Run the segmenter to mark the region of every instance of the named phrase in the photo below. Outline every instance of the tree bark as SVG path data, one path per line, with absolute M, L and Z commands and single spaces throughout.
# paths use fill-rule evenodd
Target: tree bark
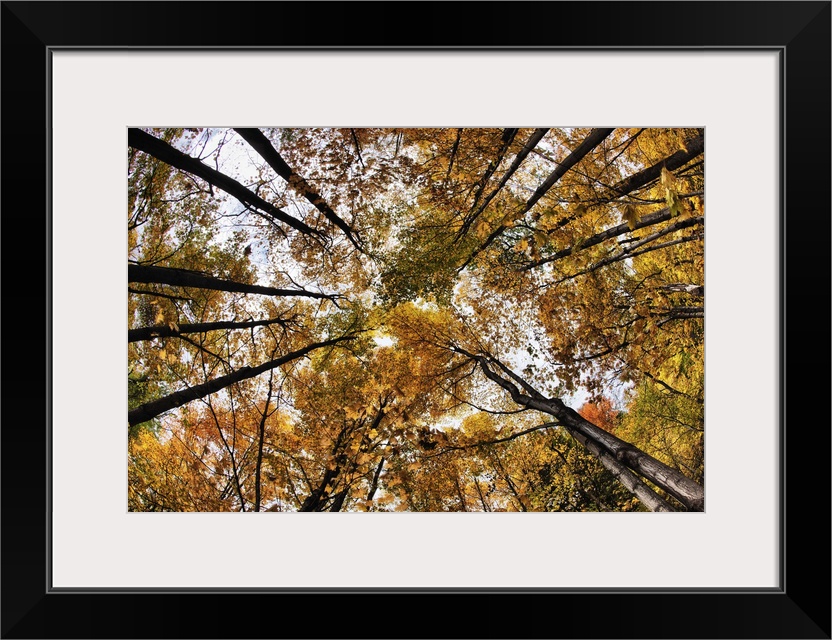
M 567 247 L 551 255 L 525 265 L 520 269 L 526 271 L 560 259 L 569 256 L 578 251 L 594 246 L 614 237 L 628 233 L 634 230 L 651 226 L 672 219 L 672 215 L 668 207 L 643 216 L 632 229 L 626 222 L 604 230 L 588 238 L 579 244 Z
M 659 238 L 682 229 L 698 225 L 704 222 L 704 217 L 696 217 L 694 218 L 686 218 L 663 228 L 659 231 L 644 238 L 632 244 L 618 253 L 607 257 L 581 271 L 563 278 L 556 282 L 560 283 L 572 279 L 581 275 L 585 275 L 603 267 L 626 259 L 685 242 L 699 239 L 704 236 L 699 233 L 671 241 L 650 246 L 644 249 L 637 250 L 641 247 Z
M 531 209 L 567 171 L 574 166 L 613 132 L 614 128 L 597 128 L 592 130 L 577 148 L 570 153 L 535 192 L 526 204 L 523 213 Z
M 274 371 L 272 370 L 269 377 L 268 389 L 264 409 L 258 427 L 258 448 L 255 469 L 255 498 L 254 511 L 259 513 L 261 504 L 261 480 L 263 456 L 263 452 L 265 437 L 265 426 L 267 419 L 270 415 L 268 411 L 273 391 L 273 379 Z
M 657 163 L 634 174 L 610 187 L 611 197 L 616 198 L 627 194 L 659 178 L 663 166 L 671 171 L 683 166 L 692 159 L 703 153 L 704 149 L 704 136 L 701 135 L 687 142 L 687 149 L 678 151 Z
M 227 280 L 223 280 L 194 271 L 162 267 L 128 264 L 128 282 L 137 283 L 152 283 L 186 287 L 200 288 L 221 291 L 258 294 L 274 296 L 298 296 L 322 299 L 333 299 L 334 295 L 303 290 L 285 289 L 245 284 Z
M 152 419 L 167 411 L 184 405 L 192 401 L 217 392 L 237 382 L 255 377 L 265 372 L 304 356 L 316 349 L 336 344 L 343 341 L 356 339 L 354 335 L 348 335 L 313 344 L 255 367 L 246 366 L 231 373 L 198 385 L 181 390 L 159 399 L 144 404 L 128 412 L 128 422 L 131 427 Z
M 285 325 L 287 321 L 279 318 L 275 319 L 244 321 L 239 322 L 231 321 L 225 321 L 205 323 L 179 324 L 174 328 L 169 325 L 158 325 L 128 330 L 128 343 L 152 339 L 158 337 L 176 337 L 184 334 L 199 333 L 206 333 L 210 331 L 229 329 L 233 330 L 278 324 Z
M 360 244 L 353 229 L 341 218 L 334 211 L 320 195 L 300 176 L 288 165 L 266 136 L 257 128 L 235 128 L 234 130 L 284 179 L 294 189 L 307 200 L 331 222 L 341 229 L 356 248 L 361 250 Z
M 246 206 L 255 208 L 275 219 L 305 234 L 324 238 L 324 234 L 312 228 L 281 210 L 252 192 L 239 182 L 204 164 L 200 161 L 181 152 L 165 142 L 139 129 L 132 128 L 128 130 L 128 145 L 150 155 L 178 169 L 196 176 L 232 195 Z
M 609 464 L 613 461 L 650 481 L 674 497 L 690 511 L 704 511 L 704 488 L 675 469 L 661 462 L 633 445 L 622 440 L 588 421 L 557 398 L 546 398 L 502 364 L 490 357 L 474 355 L 458 347 L 453 347 L 457 352 L 475 360 L 488 378 L 507 390 L 516 404 L 547 413 L 557 418 L 561 426 L 583 444 L 592 443 L 597 446 L 587 447 L 609 470 L 618 469 L 618 479 L 632 492 L 637 488 L 643 492 L 628 474 L 624 473 L 615 465 Z M 511 382 L 493 370 L 489 364 L 499 367 L 522 386 L 529 394 L 524 394 Z M 661 506 L 657 501 L 651 499 L 652 505 Z
M 687 283 L 674 283 L 659 287 L 660 289 L 673 292 L 683 292 L 698 297 L 704 297 L 704 286 Z

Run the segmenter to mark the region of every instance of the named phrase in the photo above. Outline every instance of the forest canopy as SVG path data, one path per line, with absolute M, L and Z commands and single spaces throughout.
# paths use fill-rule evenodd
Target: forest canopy
M 704 511 L 704 130 L 695 128 L 218 128 L 134 129 L 128 133 L 128 506 L 131 511 Z

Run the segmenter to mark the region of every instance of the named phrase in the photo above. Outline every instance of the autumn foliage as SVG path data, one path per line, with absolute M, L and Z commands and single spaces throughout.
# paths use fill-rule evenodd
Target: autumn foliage
M 667 511 L 704 509 L 704 132 L 694 128 L 130 129 L 128 151 L 128 509 L 135 511 Z

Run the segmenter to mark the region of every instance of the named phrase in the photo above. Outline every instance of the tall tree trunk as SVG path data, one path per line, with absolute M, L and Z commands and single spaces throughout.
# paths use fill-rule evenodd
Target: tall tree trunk
M 355 232 L 343 219 L 339 217 L 321 196 L 299 175 L 288 165 L 266 136 L 257 128 L 236 128 L 235 131 L 249 143 L 258 153 L 289 185 L 314 206 L 331 222 L 341 229 L 356 248 L 362 250 Z
M 597 128 L 592 130 L 576 149 L 568 155 L 537 189 L 521 209 L 515 215 L 516 219 L 526 214 L 554 185 L 566 172 L 574 166 L 613 132 L 613 128 Z M 477 255 L 483 251 L 509 227 L 501 224 L 488 237 L 472 254 L 459 269 L 460 270 L 469 264 Z
M 677 470 L 661 462 L 633 445 L 622 440 L 593 424 L 568 407 L 559 399 L 545 397 L 494 358 L 472 354 L 458 347 L 452 347 L 456 351 L 476 361 L 486 376 L 507 391 L 517 404 L 549 414 L 558 419 L 560 425 L 577 439 L 611 471 L 610 465 L 605 463 L 604 453 L 609 454 L 609 461 L 614 461 L 645 478 L 674 497 L 690 511 L 704 511 L 704 488 Z M 492 367 L 498 367 L 526 390 L 526 394 L 522 393 L 515 384 L 496 372 Z M 629 484 L 633 480 L 625 474 L 623 479 L 617 476 L 624 486 L 638 495 Z M 596 446 L 586 446 L 591 442 Z
M 503 131 L 502 140 L 502 144 L 496 157 L 491 161 L 478 182 L 479 186 L 474 198 L 472 209 L 476 207 L 486 187 L 488 182 L 500 164 L 519 130 L 516 128 L 507 128 Z
M 158 337 L 174 337 L 187 334 L 198 333 L 206 333 L 211 331 L 227 329 L 232 330 L 279 324 L 285 326 L 286 320 L 280 318 L 276 319 L 242 321 L 224 321 L 204 323 L 180 324 L 172 326 L 168 325 L 158 325 L 128 330 L 128 343 L 152 339 Z
M 686 149 L 677 151 L 659 162 L 636 173 L 610 187 L 611 196 L 615 198 L 625 195 L 659 178 L 663 166 L 670 171 L 677 169 L 704 152 L 704 136 L 701 135 L 687 142 Z
M 548 128 L 537 128 L 532 134 L 529 139 L 515 157 L 511 165 L 501 179 L 499 183 L 479 204 L 475 201 L 457 237 L 460 238 L 465 235 L 472 224 L 505 185 L 511 177 L 517 170 L 528 155 L 536 146 L 549 130 Z
M 167 411 L 184 405 L 192 401 L 214 393 L 235 383 L 253 377 L 304 356 L 316 349 L 336 344 L 343 341 L 356 339 L 353 334 L 325 341 L 311 344 L 304 348 L 290 353 L 255 367 L 246 366 L 231 373 L 198 385 L 181 390 L 159 399 L 144 404 L 128 412 L 128 422 L 131 427 L 152 419 Z
M 526 271 L 574 254 L 578 251 L 589 248 L 607 240 L 633 231 L 667 221 L 674 218 L 668 207 L 643 216 L 632 228 L 625 222 L 597 233 L 584 240 L 580 244 L 567 247 L 551 255 L 529 263 L 520 269 Z
M 271 217 L 305 234 L 324 238 L 324 234 L 312 228 L 266 201 L 232 178 L 181 152 L 165 142 L 137 128 L 129 128 L 128 133 L 128 145 L 178 169 L 196 176 L 228 193 L 245 205 L 257 209 Z
M 269 376 L 268 389 L 264 409 L 258 427 L 258 448 L 255 469 L 255 498 L 254 511 L 259 513 L 261 505 L 261 480 L 263 456 L 263 452 L 265 437 L 265 428 L 266 422 L 269 416 L 269 407 L 273 391 L 273 380 L 274 370 L 272 370 Z
M 194 271 L 154 266 L 145 266 L 133 264 L 128 264 L 128 282 L 137 283 L 152 283 L 186 287 L 200 288 L 221 291 L 258 294 L 274 296 L 298 296 L 322 299 L 333 299 L 334 295 L 308 291 L 304 290 L 286 289 L 245 284 L 228 280 L 223 280 Z

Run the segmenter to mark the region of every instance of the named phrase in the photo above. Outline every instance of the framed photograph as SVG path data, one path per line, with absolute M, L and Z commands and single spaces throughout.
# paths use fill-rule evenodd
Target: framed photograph
M 3 234 L 2 637 L 391 637 L 830 638 L 828 375 L 809 365 L 829 354 L 830 2 L 249 3 L 3 2 L 2 11 L 3 89 Z M 309 627 L 269 619 L 275 608 Z

